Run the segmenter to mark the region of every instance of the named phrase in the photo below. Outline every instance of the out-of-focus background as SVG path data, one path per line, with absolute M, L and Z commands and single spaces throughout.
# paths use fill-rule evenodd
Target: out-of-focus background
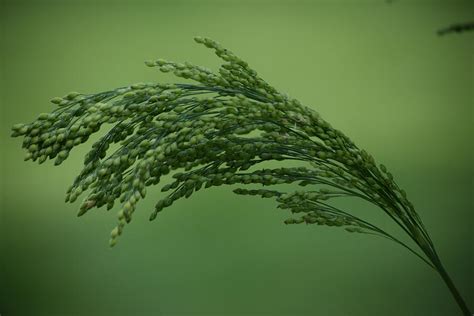
M 473 18 L 474 1 L 139 1 L 3 1 L 0 8 L 1 142 L 0 315 L 384 315 L 460 315 L 458 308 L 438 275 L 417 258 L 400 247 L 382 239 L 324 227 L 282 224 L 288 215 L 269 200 L 237 196 L 226 186 L 198 192 L 192 199 L 179 201 L 151 223 L 147 219 L 161 193 L 157 190 L 140 204 L 135 217 L 114 249 L 108 248 L 108 236 L 116 221 L 116 209 L 107 213 L 101 209 L 77 219 L 78 204 L 63 203 L 66 189 L 82 167 L 82 157 L 91 144 L 83 145 L 62 165 L 56 168 L 50 161 L 40 166 L 24 161 L 21 140 L 9 138 L 11 124 L 30 121 L 53 108 L 50 99 L 74 91 L 90 93 L 144 81 L 174 82 L 174 78 L 144 66 L 143 61 L 160 57 L 181 61 L 186 60 L 216 69 L 220 62 L 212 52 L 192 42 L 195 35 L 210 36 L 241 56 L 269 82 L 320 112 L 326 119 L 387 165 L 408 193 L 427 226 L 451 276 L 470 305 L 474 309 L 473 244 L 473 106 L 474 32 L 437 37 L 436 29 Z M 342 206 L 356 213 L 361 213 L 400 235 L 379 210 L 349 199 Z

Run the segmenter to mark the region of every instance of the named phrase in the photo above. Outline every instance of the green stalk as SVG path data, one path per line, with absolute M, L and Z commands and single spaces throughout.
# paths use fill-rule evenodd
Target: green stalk
M 436 254 L 432 261 L 434 265 L 435 265 L 436 269 L 447 286 L 455 300 L 462 312 L 464 316 L 472 316 L 473 314 L 469 309 L 469 308 L 449 275 L 437 255 Z
M 473 314 L 469 309 L 465 301 L 456 287 L 454 283 L 444 267 L 437 253 L 432 244 L 427 244 L 425 240 L 423 239 L 417 242 L 419 246 L 434 265 L 435 269 L 439 274 L 445 283 L 455 300 L 462 312 L 464 316 L 472 316 Z M 418 232 L 417 236 L 421 236 Z M 416 226 L 415 229 L 419 229 Z

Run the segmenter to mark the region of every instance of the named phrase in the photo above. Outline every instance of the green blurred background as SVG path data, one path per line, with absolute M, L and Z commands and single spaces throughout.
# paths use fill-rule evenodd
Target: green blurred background
M 40 113 L 53 109 L 48 99 L 72 91 L 91 93 L 143 81 L 174 81 L 173 77 L 144 66 L 143 61 L 160 57 L 182 61 L 186 60 L 216 69 L 220 62 L 212 52 L 192 42 L 193 35 L 201 35 L 215 38 L 251 64 L 267 81 L 320 112 L 326 119 L 389 167 L 411 198 L 425 222 L 450 274 L 470 305 L 474 309 L 473 244 L 473 109 L 474 33 L 439 37 L 435 33 L 438 28 L 473 18 L 474 1 L 168 1 L 3 1 L 0 9 L 1 33 L 1 191 L 0 315 L 388 315 L 460 315 L 458 308 L 438 275 L 417 258 L 400 247 L 379 238 L 345 233 L 341 230 L 307 225 L 285 226 L 282 221 L 288 216 L 271 201 L 233 195 L 229 187 L 212 188 L 176 204 L 151 223 L 146 220 L 160 194 L 158 189 L 143 202 L 116 248 L 108 248 L 108 236 L 116 221 L 116 212 L 99 210 L 77 219 L 78 204 L 64 204 L 65 190 L 81 168 L 83 155 L 90 144 L 81 146 L 61 167 L 23 162 L 22 140 L 9 138 L 11 124 L 31 121 Z M 387 228 L 393 227 L 378 210 L 348 199 L 343 207 L 366 215 Z

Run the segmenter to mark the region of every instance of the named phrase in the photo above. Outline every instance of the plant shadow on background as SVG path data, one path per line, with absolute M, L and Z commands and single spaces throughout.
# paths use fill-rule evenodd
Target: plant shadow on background
M 68 171 L 59 172 L 48 163 L 44 170 L 18 163 L 18 144 L 5 138 L 2 191 L 2 279 L 5 283 L 0 302 L 6 314 L 122 314 L 315 314 L 347 315 L 372 314 L 403 302 L 404 314 L 448 315 L 458 312 L 439 280 L 406 253 L 383 240 L 373 241 L 367 233 L 381 235 L 410 249 L 410 238 L 425 254 L 416 254 L 441 274 L 465 315 L 470 313 L 445 271 L 432 244 L 436 246 L 462 293 L 471 293 L 470 214 L 469 183 L 472 172 L 469 142 L 469 66 L 470 33 L 448 41 L 429 34 L 429 26 L 463 18 L 462 10 L 473 5 L 462 3 L 450 6 L 402 5 L 393 12 L 378 4 L 356 6 L 300 3 L 296 5 L 231 3 L 220 6 L 183 3 L 160 5 L 160 22 L 153 21 L 152 4 L 120 5 L 115 9 L 83 3 L 68 7 L 59 5 L 5 4 L 3 64 L 4 86 L 2 105 L 2 138 L 10 125 L 35 113 L 46 96 L 74 86 L 83 91 L 109 91 L 95 95 L 74 93 L 52 100 L 59 108 L 28 125 L 14 125 L 14 136 L 27 135 L 23 144 L 29 151 L 27 158 L 45 162 L 48 155 Z M 137 71 L 128 56 L 149 55 L 148 49 L 186 60 L 195 55 L 198 64 L 216 66 L 215 62 L 180 42 L 196 34 L 175 22 L 177 15 L 191 25 L 199 24 L 199 31 L 227 42 L 268 79 L 312 106 L 312 111 L 260 79 L 243 61 L 211 40 L 197 38 L 228 63 L 216 73 L 192 64 L 150 60 L 147 65 L 202 84 L 198 85 L 182 79 L 172 86 L 156 83 L 175 82 L 168 77 Z M 74 206 L 63 206 L 59 188 L 77 175 L 84 155 L 87 163 L 66 196 L 72 203 L 85 189 L 96 186 L 81 205 L 80 215 L 98 205 L 119 212 L 119 224 L 112 232 L 112 246 L 133 214 L 134 224 L 118 249 L 107 252 L 100 241 L 111 215 L 98 210 L 78 221 L 70 218 Z M 146 209 L 154 210 L 152 217 L 181 197 L 189 197 L 197 189 L 231 184 L 234 192 L 277 199 L 277 204 L 235 198 L 224 187 L 207 189 L 166 209 L 155 224 L 146 226 Z M 387 170 L 319 116 L 314 109 L 376 156 L 378 161 L 386 161 L 406 189 L 430 232 L 431 238 L 413 207 Z M 373 216 L 377 209 L 346 200 L 331 205 L 326 199 L 356 196 L 380 207 L 389 218 Z M 249 18 L 241 31 L 230 21 L 217 18 L 227 11 L 232 12 L 231 19 Z M 366 233 L 343 236 L 321 226 L 345 226 L 347 231 Z M 276 207 L 300 213 L 284 222 L 321 225 L 281 225 L 286 215 Z M 346 39 L 353 22 L 360 26 L 358 42 Z M 169 196 L 151 187 L 162 177 L 168 183 L 164 191 L 172 190 Z M 110 132 L 88 137 L 106 123 L 117 124 Z M 249 183 L 282 185 L 296 182 L 305 186 L 250 187 Z M 355 56 L 350 64 L 334 68 L 337 60 L 347 55 Z M 85 76 L 95 54 L 99 55 L 94 76 Z M 110 34 L 110 23 L 124 22 L 120 34 Z M 397 17 L 404 16 L 409 25 L 394 32 Z M 335 31 L 330 31 L 335 16 L 348 19 Z M 254 165 L 276 160 L 289 160 L 283 165 L 272 162 L 259 171 Z M 84 142 L 95 143 L 92 151 L 82 145 L 69 156 L 70 149 Z M 130 80 L 152 82 L 111 90 L 115 86 L 125 86 Z M 151 27 L 176 30 L 171 34 L 155 34 Z M 248 36 L 248 29 L 264 24 L 260 34 Z M 391 236 L 390 218 L 402 227 Z M 196 17 L 212 16 L 212 24 L 201 24 Z M 381 16 L 360 22 L 375 8 Z M 166 175 L 175 168 L 187 168 L 173 178 Z M 309 45 L 307 39 L 316 33 L 323 39 Z M 153 141 L 165 132 L 172 136 L 160 143 Z M 422 9 L 432 14 L 422 19 L 415 17 Z M 56 17 L 50 26 L 44 22 L 50 13 Z M 360 218 L 377 218 L 374 226 Z M 373 27 L 388 20 L 387 29 Z M 226 25 L 231 29 L 216 31 L 218 25 Z M 450 134 L 439 131 L 440 121 Z M 290 159 L 310 164 L 296 166 Z M 106 73 L 111 63 L 120 66 Z M 111 144 L 125 140 L 123 148 Z M 422 51 L 408 54 L 411 46 Z M 84 26 L 94 29 L 87 37 Z M 410 237 L 399 238 L 403 229 Z M 450 152 L 458 153 L 453 164 Z M 415 78 L 405 78 L 408 69 Z M 264 133 L 245 135 L 258 129 Z

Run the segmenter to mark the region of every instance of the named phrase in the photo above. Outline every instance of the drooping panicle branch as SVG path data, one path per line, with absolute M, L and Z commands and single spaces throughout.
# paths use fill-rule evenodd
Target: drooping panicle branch
M 224 61 L 217 73 L 203 67 L 186 62 L 180 63 L 163 60 L 147 61 L 146 65 L 194 82 L 183 84 L 140 83 L 96 94 L 82 94 L 74 92 L 51 100 L 58 107 L 49 113 L 40 114 L 36 120 L 27 124 L 18 124 L 13 127 L 13 136 L 23 136 L 23 146 L 27 152 L 25 159 L 41 162 L 54 158 L 56 166 L 61 164 L 75 147 L 87 141 L 91 135 L 105 129 L 100 138 L 86 155 L 83 168 L 67 192 L 66 201 L 73 203 L 80 195 L 85 195 L 78 214 L 83 215 L 93 208 L 105 207 L 109 210 L 119 203 L 118 222 L 111 234 L 110 245 L 114 246 L 125 227 L 133 218 L 139 201 L 145 198 L 148 187 L 161 184 L 166 175 L 171 174 L 173 180 L 161 187 L 166 195 L 158 201 L 149 218 L 153 221 L 160 212 L 182 198 L 187 198 L 201 189 L 224 185 L 246 185 L 233 191 L 237 194 L 258 196 L 275 199 L 279 207 L 297 215 L 286 220 L 286 224 L 305 223 L 345 228 L 349 232 L 371 234 L 387 238 L 404 246 L 431 266 L 439 271 L 438 257 L 428 233 L 405 192 L 398 186 L 385 166 L 377 164 L 372 156 L 357 147 L 348 137 L 321 118 L 318 113 L 269 85 L 248 64 L 213 40 L 197 37 L 196 42 L 212 49 Z M 419 249 L 414 249 L 378 227 L 350 211 L 337 208 L 331 201 L 339 198 L 359 198 L 377 206 L 409 235 Z M 267 161 L 295 162 L 295 167 L 264 168 Z M 283 188 L 294 183 L 303 188 L 298 190 Z M 247 188 L 250 184 L 271 188 Z
M 421 224 L 403 190 L 399 189 L 384 166 L 378 167 L 371 156 L 358 148 L 348 137 L 325 121 L 314 111 L 270 86 L 245 62 L 216 42 L 206 38 L 196 38 L 196 42 L 212 49 L 224 62 L 217 73 L 200 66 L 163 60 L 147 61 L 146 65 L 198 83 L 183 84 L 140 83 L 97 94 L 70 93 L 64 97 L 51 100 L 58 107 L 50 113 L 43 113 L 33 123 L 15 125 L 12 136 L 24 136 L 23 147 L 27 149 L 26 159 L 41 162 L 54 158 L 57 166 L 67 158 L 74 147 L 87 141 L 90 136 L 104 127 L 109 128 L 86 155 L 83 169 L 67 192 L 66 201 L 73 202 L 83 193 L 88 192 L 80 208 L 79 215 L 83 215 L 92 208 L 105 206 L 110 210 L 118 200 L 122 205 L 118 215 L 119 223 L 112 233 L 111 244 L 115 244 L 126 223 L 130 222 L 139 200 L 145 198 L 147 186 L 159 184 L 164 176 L 172 172 L 176 181 L 164 186 L 162 191 L 172 191 L 158 203 L 150 218 L 154 219 L 161 210 L 183 197 L 188 197 L 200 188 L 228 184 L 260 184 L 264 186 L 297 182 L 303 186 L 320 187 L 320 191 L 305 191 L 301 193 L 277 194 L 273 191 L 236 191 L 236 193 L 261 192 L 266 197 L 276 197 L 280 208 L 288 208 L 294 213 L 308 213 L 296 221 L 342 226 L 353 232 L 373 229 L 319 202 L 340 197 L 357 197 L 378 205 L 412 236 L 428 237 L 424 229 L 414 230 L 410 226 Z M 294 160 L 309 166 L 300 168 L 257 169 L 252 172 L 243 172 L 271 160 Z

